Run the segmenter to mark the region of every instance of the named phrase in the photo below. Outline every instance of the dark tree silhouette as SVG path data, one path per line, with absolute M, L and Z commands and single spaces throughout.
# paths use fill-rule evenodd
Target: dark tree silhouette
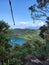
M 49 0 L 36 0 L 37 4 L 33 4 L 33 5 L 29 7 L 29 10 L 31 10 L 31 16 L 34 22 L 34 20 L 38 20 L 41 21 L 39 20 L 46 21 L 44 22 L 48 25 L 42 25 L 44 26 L 40 27 L 40 31 L 41 30 L 39 35 L 44 39 L 44 34 L 43 33 L 47 30 L 49 29 L 49 14 L 48 16 L 49 12 Z
M 49 0 L 36 0 L 37 4 L 34 4 L 29 7 L 29 10 L 31 10 L 31 16 L 33 20 L 44 20 L 45 21 L 47 17 L 49 17 L 48 15 L 49 11 Z
M 8 28 L 9 30 L 9 25 L 3 21 L 0 21 L 0 61 L 2 64 L 3 65 L 5 64 L 3 63 L 7 61 L 9 56 L 8 56 L 10 52 L 11 45 L 9 44 L 9 40 L 6 35 Z

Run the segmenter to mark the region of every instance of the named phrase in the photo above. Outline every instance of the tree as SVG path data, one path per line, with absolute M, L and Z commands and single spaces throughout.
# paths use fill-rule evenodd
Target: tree
M 35 55 L 37 53 L 38 54 L 44 55 L 44 56 L 48 56 L 49 58 L 49 49 L 48 51 L 49 47 L 49 14 L 48 16 L 49 12 L 49 0 L 36 0 L 37 4 L 33 4 L 33 5 L 29 7 L 29 10 L 31 10 L 31 16 L 33 20 L 40 20 L 38 21 L 42 20 L 40 21 L 45 21 L 46 25 L 44 25 L 41 27 L 40 28 L 40 34 L 39 34 L 42 38 L 46 40 L 46 46 L 43 46 L 43 45 L 38 49 L 35 51 Z M 36 52 L 36 51 L 37 51 L 38 52 Z M 46 52 L 46 55 L 45 54 Z
M 29 10 L 31 10 L 31 16 L 33 20 L 44 20 L 45 21 L 47 17 L 49 17 L 47 14 L 48 12 L 49 14 L 49 0 L 36 0 L 37 4 L 33 4 L 33 5 L 29 7 Z
M 49 0 L 36 0 L 37 4 L 33 4 L 33 6 L 31 6 L 30 5 L 29 10 L 31 10 L 31 15 L 33 20 L 37 20 L 41 21 L 39 20 L 45 21 L 46 25 L 44 25 L 41 27 L 40 28 L 40 34 L 39 34 L 44 40 L 44 32 L 48 30 L 49 30 L 49 14 L 48 16 L 49 12 Z M 47 20 L 47 21 L 46 22 L 46 20 Z
M 46 3 L 49 3 L 49 0 L 37 0 L 38 6 L 40 7 L 44 7 L 48 4 Z
M 9 25 L 3 21 L 0 21 L 0 33 L 3 32 L 5 32 L 9 27 Z
M 9 44 L 9 40 L 7 36 L 6 36 L 8 28 L 9 30 L 9 25 L 3 21 L 0 21 L 0 61 L 2 64 L 3 65 L 4 65 L 4 62 L 6 62 L 8 58 L 8 56 L 10 52 L 11 45 Z
M 40 32 L 39 36 L 41 36 L 44 40 L 44 34 L 43 34 L 47 29 L 48 28 L 44 25 L 40 27 Z

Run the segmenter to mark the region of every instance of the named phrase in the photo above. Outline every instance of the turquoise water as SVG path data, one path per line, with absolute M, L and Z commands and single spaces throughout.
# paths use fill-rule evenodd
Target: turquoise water
M 25 39 L 19 38 L 10 38 L 10 42 L 12 45 L 19 44 L 21 45 L 25 43 L 27 41 Z

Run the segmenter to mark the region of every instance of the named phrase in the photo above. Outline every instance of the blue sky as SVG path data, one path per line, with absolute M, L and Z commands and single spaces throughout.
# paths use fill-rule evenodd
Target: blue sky
M 8 23 L 11 27 L 12 28 L 31 28 L 32 27 L 33 28 L 38 26 L 38 27 L 44 24 L 44 22 L 42 20 L 41 22 L 37 21 L 34 23 L 33 24 L 33 20 L 31 18 L 30 12 L 28 8 L 35 3 L 36 3 L 36 0 L 11 0 L 13 9 L 14 16 L 15 22 L 16 25 L 13 25 L 13 23 L 11 15 L 10 8 L 8 0 L 0 0 L 0 20 L 3 20 Z

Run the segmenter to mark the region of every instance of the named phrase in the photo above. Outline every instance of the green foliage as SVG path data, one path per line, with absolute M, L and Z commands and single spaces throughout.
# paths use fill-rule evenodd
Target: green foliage
M 8 64 L 9 65 L 9 64 L 13 64 L 13 65 L 22 65 L 24 63 L 24 58 L 26 55 L 35 55 L 35 56 L 39 56 L 42 57 L 43 56 L 45 58 L 46 57 L 46 58 L 49 57 L 49 40 L 45 39 L 44 40 L 39 36 L 39 33 L 40 31 L 39 30 L 37 31 L 36 32 L 32 30 L 27 30 L 25 29 L 25 32 L 24 32 L 24 30 L 21 30 L 21 33 L 20 32 L 18 33 L 20 35 L 21 38 L 21 35 L 22 35 L 22 38 L 27 38 L 27 42 L 21 45 L 17 44 L 12 47 L 11 47 L 11 45 L 9 44 L 9 37 L 8 37 L 8 34 L 10 37 L 9 32 L 11 32 L 13 34 L 13 30 L 10 30 L 9 28 L 6 28 L 6 27 L 9 27 L 9 26 L 7 26 L 7 24 L 6 23 L 2 23 L 1 27 L 2 26 L 2 28 L 0 29 L 1 33 L 0 33 L 0 62 L 4 64 Z M 45 30 L 45 27 L 44 28 L 41 27 L 40 29 L 42 33 Z M 4 29 L 4 25 L 6 25 L 5 27 L 5 29 Z M 5 30 L 3 31 L 3 29 Z M 24 33 L 26 33 L 24 34 Z M 12 31 L 12 32 L 11 32 Z M 23 32 L 22 31 L 23 31 Z M 24 32 L 24 33 L 23 33 Z M 35 33 L 34 32 L 35 32 Z M 46 32 L 45 32 L 46 33 Z M 22 33 L 23 33 L 23 34 Z M 29 37 L 29 38 L 28 38 Z M 45 41 L 45 42 L 44 42 Z
M 5 32 L 9 27 L 9 25 L 3 21 L 0 21 L 0 32 Z
M 6 35 L 8 28 L 9 30 L 9 25 L 3 21 L 0 21 L 0 61 L 3 65 L 5 61 L 6 62 L 7 62 L 8 56 L 8 55 L 10 52 L 11 45 L 9 44 L 9 40 L 7 36 Z

